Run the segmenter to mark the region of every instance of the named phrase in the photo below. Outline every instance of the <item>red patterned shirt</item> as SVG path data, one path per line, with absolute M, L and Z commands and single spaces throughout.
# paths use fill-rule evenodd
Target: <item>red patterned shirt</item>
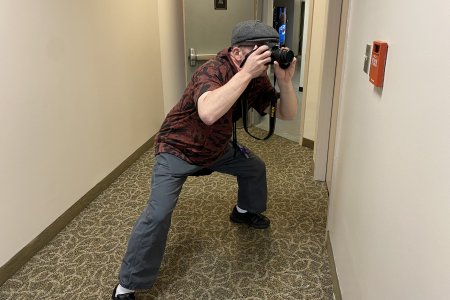
M 237 70 L 232 63 L 228 52 L 225 48 L 213 59 L 208 61 L 197 69 L 179 101 L 167 115 L 155 139 L 155 154 L 164 152 L 172 154 L 191 164 L 202 166 L 210 166 L 223 155 L 232 136 L 233 111 L 240 116 L 241 106 L 238 100 L 230 110 L 212 125 L 207 125 L 200 119 L 197 109 L 197 100 L 204 92 L 214 90 L 224 85 L 236 74 Z M 272 99 L 278 97 L 267 75 L 252 80 L 246 90 L 249 107 L 253 108 L 263 115 L 265 110 L 270 104 Z

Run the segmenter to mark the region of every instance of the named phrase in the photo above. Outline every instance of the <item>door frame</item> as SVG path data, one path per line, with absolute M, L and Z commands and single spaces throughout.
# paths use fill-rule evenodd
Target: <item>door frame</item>
M 314 153 L 315 160 L 314 167 L 314 179 L 325 182 L 326 178 L 329 145 L 331 124 L 331 116 L 333 104 L 333 96 L 335 85 L 337 60 L 338 54 L 339 32 L 341 20 L 341 16 L 342 0 L 328 1 L 326 16 L 326 26 L 324 49 L 322 61 L 323 65 L 321 72 L 321 83 L 318 102 L 316 135 Z
M 329 180 L 329 190 L 331 190 L 332 172 L 334 161 L 334 147 L 336 131 L 336 121 L 337 119 L 340 95 L 341 75 L 343 66 L 349 3 L 349 0 L 337 0 L 328 2 L 326 18 L 326 27 L 323 60 L 323 66 L 321 72 L 321 83 L 316 121 L 316 137 L 314 143 L 314 179 L 320 181 L 325 181 Z
M 335 149 L 335 145 L 337 126 L 338 114 L 340 101 L 343 67 L 348 22 L 348 13 L 350 0 L 342 0 L 341 19 L 340 24 L 338 48 L 335 81 L 333 96 L 333 103 L 331 115 L 330 134 L 328 145 L 326 181 L 328 189 L 331 194 L 332 188 L 332 182 L 334 166 Z
M 305 55 L 305 66 L 301 66 L 304 70 L 303 87 L 303 91 L 301 105 L 300 131 L 299 143 L 303 146 L 303 140 L 305 123 L 306 109 L 306 101 L 308 93 L 308 80 L 311 44 L 313 23 L 314 7 L 314 0 L 310 0 L 309 2 L 308 19 L 306 40 L 303 41 L 306 43 L 305 53 L 302 53 L 302 55 Z

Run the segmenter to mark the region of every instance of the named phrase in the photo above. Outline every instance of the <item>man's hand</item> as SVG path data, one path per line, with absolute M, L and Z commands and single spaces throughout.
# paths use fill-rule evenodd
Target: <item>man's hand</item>
M 266 74 L 267 69 L 269 64 L 271 60 L 271 53 L 267 44 L 259 47 L 255 46 L 255 47 L 249 55 L 244 65 L 240 71 L 247 72 L 252 78 L 256 78 Z
M 285 83 L 290 82 L 293 76 L 294 76 L 297 59 L 294 57 L 293 61 L 292 61 L 287 69 L 282 69 L 276 61 L 274 63 L 274 72 L 276 76 L 278 81 L 285 82 Z M 287 48 L 281 48 L 284 50 L 290 50 Z

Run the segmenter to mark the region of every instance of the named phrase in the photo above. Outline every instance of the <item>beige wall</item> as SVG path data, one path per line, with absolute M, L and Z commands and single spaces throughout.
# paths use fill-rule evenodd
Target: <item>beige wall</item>
M 2 0 L 0 4 L 0 109 L 0 206 L 0 266 L 6 262 L 123 161 L 157 131 L 164 115 L 164 111 L 159 34 L 158 11 L 155 4 L 145 0 L 125 1 L 116 0 L 76 1 L 58 1 L 54 0 L 26 1 Z
M 450 294 L 450 217 L 450 88 L 449 61 L 450 41 L 446 34 L 450 25 L 450 3 L 436 0 L 427 3 L 384 0 L 377 1 L 359 0 L 351 2 L 338 124 L 333 179 L 330 200 L 329 229 L 342 293 L 345 300 L 388 299 L 448 299 Z M 388 41 L 389 46 L 384 89 L 376 89 L 369 83 L 367 75 L 362 71 L 365 45 L 377 39 Z

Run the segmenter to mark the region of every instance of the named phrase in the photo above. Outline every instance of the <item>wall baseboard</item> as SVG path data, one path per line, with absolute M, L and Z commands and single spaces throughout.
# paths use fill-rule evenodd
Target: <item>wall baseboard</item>
M 44 247 L 63 229 L 89 204 L 101 194 L 104 190 L 153 145 L 154 137 L 153 136 L 133 153 L 101 181 L 89 191 L 51 224 L 42 232 L 0 268 L 0 286 L 10 278 L 40 250 Z
M 314 141 L 312 140 L 308 140 L 310 139 L 303 138 L 302 141 L 302 146 L 312 149 L 314 149 Z
M 342 300 L 342 296 L 339 284 L 335 262 L 330 238 L 329 233 L 329 231 L 327 231 L 326 242 L 327 252 L 328 254 L 329 266 L 331 273 L 333 285 L 334 300 Z

